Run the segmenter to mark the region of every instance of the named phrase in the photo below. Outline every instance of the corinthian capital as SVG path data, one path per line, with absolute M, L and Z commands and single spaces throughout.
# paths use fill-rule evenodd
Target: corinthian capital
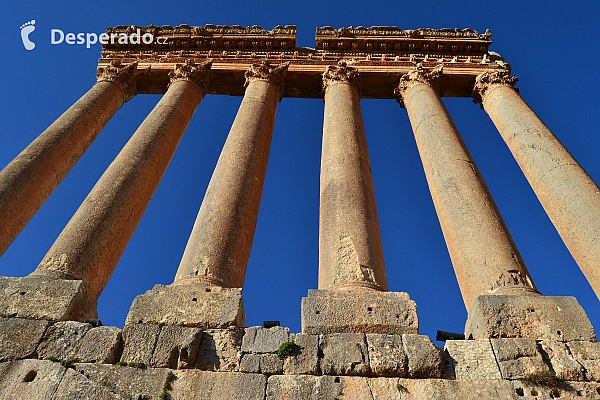
M 104 67 L 99 67 L 97 71 L 97 82 L 106 81 L 113 82 L 119 86 L 123 94 L 123 102 L 126 102 L 133 98 L 137 92 L 135 76 L 140 72 L 137 69 L 138 61 L 128 64 L 122 64 L 120 60 L 112 60 L 108 66 Z
M 346 62 L 342 61 L 339 61 L 337 66 L 327 66 L 326 71 L 322 74 L 323 84 L 323 90 L 326 90 L 328 86 L 334 83 L 339 82 L 343 82 L 350 83 L 358 89 L 360 84 L 360 77 L 357 69 L 352 67 L 348 67 Z
M 264 60 L 259 63 L 252 64 L 245 74 L 245 82 L 244 87 L 247 87 L 253 80 L 262 80 L 271 82 L 281 88 L 290 63 L 288 62 L 283 63 L 276 66 L 271 65 L 268 60 Z
M 194 63 L 191 59 L 187 59 L 185 63 L 177 64 L 174 70 L 169 73 L 169 86 L 175 82 L 181 80 L 186 80 L 196 85 L 204 95 L 208 90 L 209 85 L 208 72 L 212 64 L 212 60 L 207 60 L 201 63 Z
M 398 86 L 395 88 L 394 92 L 397 97 L 401 107 L 404 107 L 403 94 L 407 89 L 417 83 L 424 83 L 429 85 L 439 92 L 439 88 L 436 81 L 441 77 L 443 69 L 443 64 L 440 64 L 433 68 L 424 68 L 421 63 L 418 63 L 413 70 L 401 76 Z
M 482 103 L 484 95 L 491 85 L 504 85 L 509 86 L 518 92 L 518 89 L 514 87 L 518 80 L 518 78 L 510 75 L 510 71 L 505 69 L 499 69 L 497 70 L 492 70 L 484 72 L 476 77 L 473 92 L 472 94 L 474 102 L 483 106 Z

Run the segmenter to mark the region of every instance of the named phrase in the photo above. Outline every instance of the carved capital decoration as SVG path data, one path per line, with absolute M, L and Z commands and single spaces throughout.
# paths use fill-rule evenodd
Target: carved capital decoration
M 112 60 L 108 66 L 102 67 L 98 67 L 97 72 L 97 82 L 107 81 L 115 83 L 121 89 L 123 96 L 123 103 L 124 103 L 132 99 L 137 93 L 136 81 L 135 77 L 140 72 L 137 70 L 138 62 L 136 61 L 129 64 L 122 64 L 120 60 Z
M 196 85 L 203 95 L 208 91 L 209 85 L 208 71 L 211 67 L 212 63 L 211 59 L 205 61 L 201 63 L 194 63 L 191 59 L 187 59 L 185 63 L 177 64 L 174 70 L 169 73 L 169 86 L 175 82 L 181 80 L 186 80 Z
M 263 60 L 259 63 L 252 64 L 249 69 L 245 73 L 245 82 L 244 87 L 246 88 L 252 81 L 261 80 L 270 82 L 277 86 L 281 89 L 283 85 L 286 73 L 291 62 L 282 63 L 276 66 L 271 65 L 269 61 Z
M 322 74 L 323 86 L 324 91 L 332 84 L 337 82 L 341 82 L 350 83 L 358 89 L 360 88 L 360 77 L 357 69 L 352 67 L 348 67 L 346 62 L 342 61 L 339 61 L 337 66 L 327 66 L 326 71 Z
M 439 88 L 436 81 L 441 77 L 444 65 L 440 64 L 433 68 L 424 68 L 421 63 L 418 63 L 413 70 L 408 73 L 401 76 L 398 86 L 394 90 L 394 94 L 398 97 L 398 101 L 401 107 L 404 107 L 403 94 L 407 89 L 416 83 L 424 83 L 429 85 L 435 89 L 439 94 Z
M 510 71 L 507 69 L 498 69 L 484 72 L 476 77 L 473 92 L 472 94 L 474 103 L 480 104 L 483 109 L 483 97 L 491 85 L 504 85 L 509 86 L 514 89 L 518 94 L 518 89 L 514 87 L 518 80 L 518 78 L 510 75 Z

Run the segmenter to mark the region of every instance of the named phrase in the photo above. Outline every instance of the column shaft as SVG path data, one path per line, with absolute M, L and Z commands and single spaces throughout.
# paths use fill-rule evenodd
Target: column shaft
M 476 90 L 483 99 L 483 107 L 494 123 L 561 237 L 597 295 L 600 299 L 600 190 L 598 186 L 513 88 L 516 78 L 508 79 L 506 73 L 478 77 Z
M 465 304 L 468 310 L 477 296 L 512 288 L 535 291 L 533 282 L 494 202 L 474 162 L 434 87 L 430 83 L 442 70 L 428 72 L 420 67 L 414 73 L 405 75 L 401 80 L 399 91 L 409 116 L 431 194 Z
M 96 84 L 29 145 L 9 164 L 0 173 L 0 251 L 0 256 L 5 251 L 93 142 L 99 133 L 125 101 L 132 97 L 133 93 L 127 94 L 121 86 L 131 81 L 135 73 L 136 63 L 123 68 L 119 65 L 106 68 L 112 69 L 110 78 L 99 73 L 100 81 Z
M 253 240 L 263 188 L 275 119 L 277 104 L 280 98 L 280 86 L 283 75 L 287 69 L 287 63 L 273 69 L 266 63 L 254 65 L 247 74 L 247 85 L 245 94 L 212 176 L 175 278 L 176 282 L 193 276 L 197 280 L 224 287 L 242 288 Z
M 328 67 L 328 71 L 324 74 L 325 101 L 320 187 L 319 258 L 319 289 L 331 289 L 361 286 L 386 291 L 387 287 L 382 247 L 368 152 L 359 100 L 359 92 L 354 82 L 357 78 L 355 71 L 343 65 L 339 67 Z
M 170 86 L 166 93 L 140 126 L 94 187 L 46 255 L 35 272 L 39 274 L 54 274 L 68 278 L 83 279 L 89 295 L 93 300 L 97 299 L 108 281 L 163 175 L 194 112 L 202 97 L 202 93 L 196 84 L 184 79 L 176 79 Z

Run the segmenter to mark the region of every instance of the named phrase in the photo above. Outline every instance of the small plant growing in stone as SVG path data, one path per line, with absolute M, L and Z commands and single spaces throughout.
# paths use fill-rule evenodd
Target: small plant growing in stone
M 2 313 L 0 316 L 0 317 L 5 318 L 11 318 L 16 317 L 17 313 Z
M 409 393 L 408 389 L 403 385 L 399 382 L 398 382 L 396 386 L 397 390 L 401 393 Z
M 146 365 L 142 362 L 130 362 L 126 364 L 130 367 L 132 367 L 138 369 L 146 369 Z
M 297 346 L 293 341 L 287 341 L 289 342 L 282 343 L 277 352 L 277 355 L 280 360 L 284 360 L 288 357 L 293 353 Z
M 62 359 L 58 359 L 57 357 L 51 356 L 46 358 L 46 360 L 59 363 L 64 367 L 74 369 L 75 367 L 75 363 L 79 361 L 73 356 L 66 360 Z
M 122 366 L 127 366 L 127 362 L 123 361 L 119 361 L 115 363 L 117 364 L 115 365 Z
M 172 383 L 175 378 L 176 378 L 173 372 L 169 371 L 166 378 L 164 383 L 162 392 L 159 397 L 159 400 L 169 400 L 171 397 L 168 392 L 168 391 L 172 389 Z
M 529 374 L 525 376 L 522 380 L 538 386 L 544 386 L 555 389 L 559 389 L 561 386 L 561 381 L 553 374 L 548 371 L 537 371 L 539 372 Z

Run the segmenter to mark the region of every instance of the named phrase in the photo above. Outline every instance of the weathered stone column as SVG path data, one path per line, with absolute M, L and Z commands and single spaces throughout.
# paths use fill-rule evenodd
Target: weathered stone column
M 54 276 L 65 279 L 82 279 L 89 298 L 94 302 L 100 296 L 146 208 L 165 171 L 196 108 L 203 97 L 203 85 L 210 62 L 198 65 L 189 61 L 184 64 L 178 64 L 174 72 L 170 73 L 170 84 L 166 93 L 140 126 L 94 187 L 41 262 L 34 274 Z
M 406 293 L 385 293 L 387 286 L 381 240 L 367 146 L 359 100 L 359 76 L 357 70 L 340 61 L 339 66 L 328 66 L 323 76 L 325 99 L 320 191 L 319 258 L 319 291 L 310 290 L 308 297 L 303 299 L 302 308 L 303 332 L 312 333 L 350 332 L 397 333 L 418 333 L 418 324 L 415 306 Z
M 573 333 L 572 337 L 589 336 L 591 324 L 574 333 L 582 324 L 575 326 L 565 319 L 563 313 L 548 305 L 547 299 L 539 294 L 510 235 L 487 187 L 441 100 L 437 82 L 442 72 L 442 65 L 430 70 L 417 65 L 416 69 L 402 76 L 396 92 L 399 96 L 400 102 L 407 109 L 431 194 L 466 307 L 469 312 L 466 334 L 475 338 L 488 337 L 528 337 L 554 339 L 558 340 Z M 568 302 L 560 303 L 579 316 L 586 314 L 575 301 L 576 306 Z M 527 309 L 538 311 L 530 316 L 525 313 Z
M 277 105 L 281 97 L 281 88 L 289 63 L 273 66 L 265 61 L 260 64 L 253 64 L 246 73 L 245 94 L 212 176 L 178 270 L 173 285 L 151 291 L 135 299 L 127 319 L 127 323 L 146 322 L 198 326 L 206 328 L 220 328 L 230 325 L 244 326 L 245 322 L 241 295 L 248 259 L 250 255 L 264 183 Z
M 137 63 L 122 65 L 117 61 L 111 65 L 98 71 L 98 82 L 29 145 L 9 164 L 0 173 L 0 248 L 0 256 L 5 251 L 89 147 L 106 124 L 123 104 L 134 96 L 136 92 L 135 77 L 137 73 Z
M 511 77 L 508 70 L 497 70 L 483 73 L 477 77 L 474 93 L 475 101 L 481 104 L 494 123 L 561 237 L 597 295 L 600 299 L 600 190 L 598 186 L 548 128 L 529 107 L 514 88 L 517 78 Z

